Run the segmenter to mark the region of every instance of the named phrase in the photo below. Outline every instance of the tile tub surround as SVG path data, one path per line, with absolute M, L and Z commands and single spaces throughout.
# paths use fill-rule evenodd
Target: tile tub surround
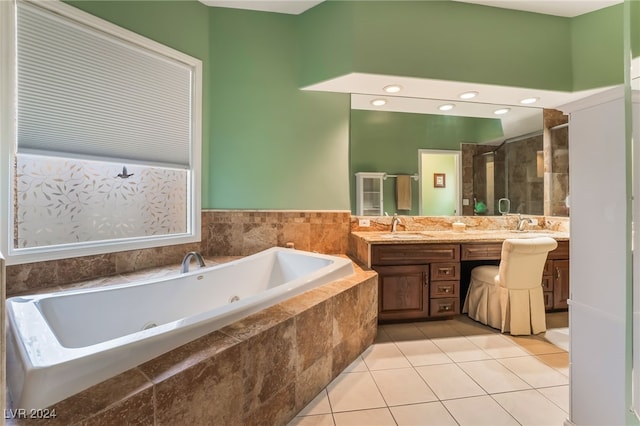
M 70 284 L 179 263 L 188 251 L 198 251 L 207 256 L 246 256 L 274 246 L 284 246 L 290 242 L 298 249 L 328 254 L 346 254 L 351 214 L 347 211 L 288 211 L 204 210 L 202 214 L 202 241 L 195 243 L 160 247 L 49 261 L 7 266 L 7 297 L 35 293 Z
M 284 425 L 291 419 L 373 342 L 377 332 L 377 274 L 354 263 L 356 273 L 350 277 L 332 282 L 257 313 L 169 352 L 54 405 L 57 416 L 53 421 L 24 421 L 8 420 L 7 424 L 88 425 L 141 424 L 165 424 Z

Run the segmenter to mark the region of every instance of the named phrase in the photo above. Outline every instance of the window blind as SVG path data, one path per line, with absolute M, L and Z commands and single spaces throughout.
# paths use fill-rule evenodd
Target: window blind
M 113 159 L 186 167 L 190 165 L 191 122 L 193 89 L 193 70 L 189 65 L 151 50 L 25 2 L 18 2 L 17 13 L 17 146 L 18 152 L 34 152 L 60 156 Z

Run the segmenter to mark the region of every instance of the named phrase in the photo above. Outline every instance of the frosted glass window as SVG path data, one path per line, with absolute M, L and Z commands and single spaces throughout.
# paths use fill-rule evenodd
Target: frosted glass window
M 20 248 L 27 248 L 107 240 L 115 238 L 127 238 L 186 233 L 188 229 L 187 201 L 189 170 L 142 166 L 128 167 L 124 176 L 121 163 L 101 162 L 17 154 L 17 187 L 20 198 L 16 210 L 17 235 L 15 245 Z

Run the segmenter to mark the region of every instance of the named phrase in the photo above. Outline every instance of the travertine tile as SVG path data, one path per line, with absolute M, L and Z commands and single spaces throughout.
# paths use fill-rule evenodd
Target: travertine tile
M 253 426 L 276 425 L 285 424 L 296 414 L 295 399 L 295 385 L 292 383 L 287 386 L 284 386 L 272 394 L 257 408 L 245 414 L 243 421 L 242 426 Z M 209 424 L 219 424 L 217 423 L 206 423 Z
M 301 410 L 298 414 L 300 416 L 309 416 L 321 414 L 331 414 L 331 407 L 329 403 L 327 391 L 323 389 L 322 391 L 318 393 L 316 397 Z
M 154 400 L 154 393 L 152 388 L 147 388 L 140 392 L 111 406 L 105 410 L 80 423 L 79 426 L 100 426 L 127 425 L 155 425 Z
M 246 340 L 248 349 L 245 355 L 243 369 L 243 382 L 245 399 L 244 412 L 250 412 L 261 406 L 274 394 L 288 384 L 295 385 L 296 369 L 295 332 L 295 324 L 292 318 L 266 330 Z
M 153 395 L 148 392 L 152 390 L 152 383 L 137 369 L 133 369 L 98 384 L 49 407 L 56 412 L 56 417 L 52 419 L 32 420 L 18 422 L 15 424 L 25 424 L 68 425 L 87 420 L 96 413 L 101 413 L 108 408 L 126 399 L 134 398 L 131 403 L 122 405 L 123 408 L 139 408 L 144 411 L 148 410 L 148 404 L 152 401 L 148 398 Z M 115 412 L 104 415 L 111 418 L 119 415 Z
M 245 397 L 243 381 L 242 361 L 249 349 L 244 342 L 222 352 L 216 356 L 203 360 L 156 384 L 156 420 L 159 425 L 194 424 L 224 424 L 234 425 L 242 423 L 242 413 L 244 413 Z
M 297 362 L 298 372 L 302 372 L 317 361 L 332 351 L 333 316 L 332 305 L 328 300 L 301 313 L 295 317 Z
M 296 411 L 304 407 L 322 391 L 333 378 L 333 363 L 332 354 L 330 351 L 326 356 L 320 359 L 303 371 L 298 373 L 296 377 L 296 386 L 295 390 L 296 404 Z
M 161 355 L 152 360 L 140 365 L 139 368 L 152 382 L 159 383 L 195 366 L 199 363 L 204 362 L 227 350 L 235 350 L 234 347 L 239 345 L 239 340 L 217 331 L 216 331 L 186 344 L 178 348 Z

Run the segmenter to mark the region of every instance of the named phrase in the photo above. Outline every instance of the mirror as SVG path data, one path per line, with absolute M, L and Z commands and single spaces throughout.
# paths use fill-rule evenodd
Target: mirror
M 568 137 L 552 151 L 543 142 L 548 133 L 554 136 L 568 135 L 566 126 L 563 131 L 544 129 L 543 110 L 539 108 L 507 106 L 509 113 L 499 116 L 494 113 L 501 105 L 466 102 L 455 102 L 455 109 L 443 112 L 437 108 L 451 102 L 443 100 L 386 96 L 387 104 L 377 108 L 371 104 L 377 97 L 370 95 L 352 94 L 350 142 L 351 204 L 352 212 L 357 215 L 356 206 L 355 172 L 373 172 L 386 173 L 382 186 L 382 214 L 428 215 L 429 191 L 442 195 L 449 191 L 456 191 L 455 204 L 439 215 L 498 215 L 507 208 L 510 213 L 541 214 L 551 205 L 557 205 L 555 215 L 568 216 L 568 209 L 565 205 L 568 195 Z M 419 174 L 420 180 L 411 180 L 411 201 L 403 211 L 396 208 L 397 176 Z M 425 153 L 439 154 L 456 151 L 461 153 L 453 171 L 443 173 L 447 166 L 440 165 L 430 168 L 424 158 Z M 553 126 L 562 119 L 545 109 L 551 113 Z M 445 173 L 444 183 L 437 178 Z

